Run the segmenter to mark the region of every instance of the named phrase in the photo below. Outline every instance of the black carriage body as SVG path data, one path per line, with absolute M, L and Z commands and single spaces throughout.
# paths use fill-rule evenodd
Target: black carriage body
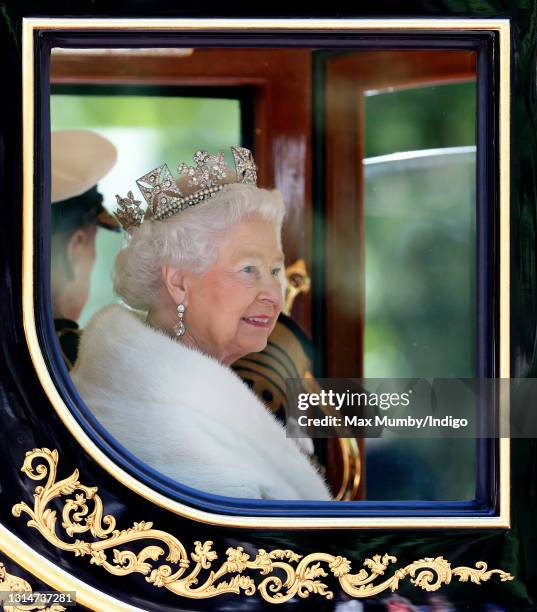
M 207 564 L 214 570 L 221 567 L 231 549 L 230 568 L 220 580 L 242 574 L 258 584 L 263 578 L 261 567 L 246 569 L 245 552 L 250 563 L 271 550 L 289 551 L 322 565 L 325 574 L 312 572 L 308 598 L 298 593 L 278 605 L 295 610 L 334 610 L 349 599 L 337 570 L 340 556 L 350 560 L 354 575 L 376 554 L 379 574 L 373 584 L 380 584 L 405 567 L 394 590 L 417 605 L 430 605 L 430 593 L 410 580 L 422 565 L 437 572 L 462 567 L 474 568 L 480 560 L 515 577 L 501 582 L 496 574 L 480 585 L 453 577 L 437 591 L 461 610 L 485 610 L 487 605 L 513 611 L 537 609 L 537 536 L 535 531 L 537 447 L 534 439 L 511 440 L 510 526 L 472 527 L 472 521 L 500 513 L 499 440 L 480 440 L 480 494 L 473 503 L 364 503 L 359 511 L 352 505 L 331 512 L 311 504 L 243 504 L 185 493 L 117 449 L 96 422 L 79 410 L 79 401 L 53 341 L 53 322 L 48 304 L 50 271 L 48 261 L 50 213 L 36 205 L 33 247 L 34 308 L 38 339 L 50 375 L 74 419 L 105 456 L 151 489 L 200 513 L 189 517 L 158 504 L 116 478 L 80 444 L 55 409 L 38 375 L 27 344 L 23 311 L 23 184 L 23 152 L 22 113 L 36 112 L 38 118 L 49 116 L 48 50 L 53 47 L 145 46 L 144 32 L 56 31 L 52 25 L 35 36 L 35 109 L 22 108 L 22 18 L 38 17 L 59 18 L 214 18 L 227 7 L 182 7 L 159 2 L 150 5 L 80 3 L 73 5 L 4 3 L 0 22 L 4 92 L 1 116 L 1 322 L 0 524 L 7 530 L 0 546 L 0 586 L 3 572 L 25 579 L 34 590 L 57 590 L 64 584 L 52 568 L 58 568 L 87 586 L 77 607 L 108 610 L 107 595 L 118 603 L 146 610 L 260 610 L 276 604 L 257 590 L 237 586 L 237 593 L 206 593 L 198 597 L 164 588 L 142 571 L 111 572 L 92 554 L 56 545 L 26 523 L 31 517 L 13 506 L 23 502 L 33 509 L 35 488 L 46 483 L 21 471 L 28 450 L 49 449 L 59 455 L 36 456 L 33 464 L 57 465 L 56 482 L 79 470 L 75 479 L 87 487 L 95 487 L 105 513 L 114 517 L 118 529 L 155 529 L 181 543 L 193 568 L 197 542 L 210 542 L 219 559 Z M 488 19 L 509 20 L 511 33 L 510 190 L 510 308 L 511 377 L 534 377 L 536 372 L 537 288 L 536 242 L 537 220 L 536 36 L 537 4 L 514 0 L 508 3 L 414 2 L 320 8 L 315 19 Z M 477 259 L 482 271 L 478 289 L 478 376 L 499 376 L 498 310 L 500 301 L 499 268 L 499 44 L 494 32 L 456 30 L 432 33 L 383 31 L 365 32 L 301 30 L 299 24 L 288 32 L 213 32 L 207 29 L 181 34 L 181 46 L 298 46 L 375 49 L 458 48 L 475 50 L 478 58 L 478 124 L 482 141 L 478 143 L 478 248 Z M 50 127 L 36 122 L 34 136 L 36 169 L 35 202 L 42 201 L 50 189 L 48 159 L 41 153 L 49 147 Z M 371 519 L 368 527 L 264 524 L 264 518 L 321 516 Z M 222 18 L 301 18 L 288 7 L 282 12 L 267 4 L 254 14 L 227 12 Z M 64 538 L 62 496 L 56 496 L 48 506 L 57 513 L 55 532 L 68 541 L 99 540 L 82 534 Z M 385 586 L 363 600 L 368 609 L 380 609 L 391 591 Z M 423 517 L 463 518 L 461 525 L 427 527 Z M 312 323 L 319 353 L 323 354 L 323 309 Z M 153 32 L 152 46 L 177 45 L 176 34 Z M 375 523 L 377 516 L 415 519 L 415 527 Z M 313 167 L 323 164 L 323 142 L 313 133 Z M 202 512 L 234 517 L 232 522 L 198 518 Z M 17 542 L 21 541 L 44 560 L 39 564 Z M 324 582 L 334 598 L 326 598 L 314 581 Z M 284 553 L 282 561 L 296 568 L 299 562 Z M 311 111 L 317 113 L 324 100 L 316 100 Z M 198 588 L 207 577 L 207 567 L 199 577 Z M 160 539 L 146 543 L 165 547 Z M 322 221 L 312 232 L 323 232 Z M 255 517 L 240 524 L 243 516 Z

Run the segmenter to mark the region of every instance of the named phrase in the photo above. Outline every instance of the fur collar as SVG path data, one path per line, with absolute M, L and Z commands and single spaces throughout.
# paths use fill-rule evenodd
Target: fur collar
M 268 409 L 231 369 L 202 353 L 187 347 L 144 324 L 139 317 L 122 306 L 112 305 L 101 310 L 91 319 L 81 337 L 78 361 L 72 375 L 77 390 L 99 420 L 127 449 L 151 466 L 182 483 L 207 492 L 235 497 L 326 500 L 331 498 L 323 480 L 293 439 L 286 438 L 285 430 Z

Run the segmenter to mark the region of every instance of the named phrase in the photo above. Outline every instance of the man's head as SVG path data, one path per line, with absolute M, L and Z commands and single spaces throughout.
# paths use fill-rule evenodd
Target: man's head
M 118 231 L 120 226 L 102 205 L 102 196 L 97 189 L 97 184 L 114 165 L 117 157 L 116 149 L 107 139 L 91 131 L 77 130 L 53 132 L 51 136 L 52 214 L 52 236 L 51 285 L 53 317 L 77 321 L 88 298 L 91 274 L 95 258 L 95 239 L 99 226 Z

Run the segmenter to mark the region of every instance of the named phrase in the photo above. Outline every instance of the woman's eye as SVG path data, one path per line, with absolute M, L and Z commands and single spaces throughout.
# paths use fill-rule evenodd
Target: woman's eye
M 280 267 L 276 268 L 275 267 L 272 271 L 272 274 L 275 276 L 277 276 L 280 272 L 282 268 Z
M 255 266 L 249 265 L 242 268 L 242 271 L 248 274 L 254 273 L 255 271 Z

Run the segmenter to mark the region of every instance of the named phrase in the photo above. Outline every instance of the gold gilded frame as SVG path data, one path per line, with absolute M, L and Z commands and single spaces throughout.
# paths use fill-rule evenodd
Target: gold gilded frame
M 75 439 L 93 459 L 117 480 L 152 503 L 192 520 L 222 526 L 254 528 L 263 527 L 282 529 L 384 528 L 510 528 L 509 488 L 510 484 L 510 447 L 508 439 L 499 439 L 499 515 L 492 517 L 265 517 L 223 515 L 196 509 L 158 493 L 117 466 L 88 436 L 67 408 L 50 375 L 38 342 L 34 312 L 34 221 L 33 216 L 34 168 L 35 34 L 41 30 L 161 31 L 188 32 L 193 30 L 216 31 L 228 30 L 285 32 L 294 30 L 401 31 L 408 30 L 427 33 L 458 30 L 495 31 L 499 35 L 500 109 L 500 161 L 499 165 L 500 179 L 500 339 L 500 377 L 508 378 L 510 374 L 509 251 L 509 154 L 510 28 L 508 20 L 490 19 L 352 19 L 345 20 L 321 19 L 120 19 L 66 19 L 28 18 L 23 20 L 23 304 L 24 329 L 32 360 L 43 388 L 59 416 Z

